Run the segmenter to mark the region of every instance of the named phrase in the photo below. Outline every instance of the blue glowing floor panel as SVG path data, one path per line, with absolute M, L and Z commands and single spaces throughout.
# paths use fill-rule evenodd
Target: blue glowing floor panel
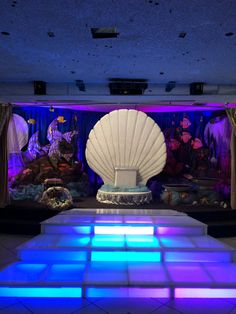
M 42 234 L 27 242 L 18 248 L 18 255 L 21 260 L 29 262 L 33 262 L 37 261 L 44 262 L 51 261 L 62 262 L 69 261 L 73 262 L 82 261 L 150 261 L 156 262 L 158 261 L 167 262 L 229 262 L 233 260 L 234 252 L 230 247 L 220 242 L 209 236 L 194 236 L 190 237 L 182 236 L 162 236 L 154 235 L 150 236 L 122 235 L 83 235 L 85 236 L 68 235 Z
M 214 263 L 214 265 L 207 263 L 164 263 L 142 262 L 92 262 L 72 264 L 70 263 L 59 264 L 55 263 L 46 264 L 35 264 L 31 263 L 17 262 L 3 269 L 0 274 L 0 296 L 19 296 L 38 297 L 42 296 L 63 297 L 62 289 L 66 296 L 70 296 L 66 293 L 71 293 L 70 297 L 95 296 L 93 297 L 104 296 L 108 297 L 115 296 L 128 296 L 128 290 L 133 291 L 141 288 L 139 297 L 153 297 L 149 292 L 154 291 L 156 296 L 165 291 L 165 297 L 175 296 L 175 292 L 178 291 L 176 297 L 190 297 L 190 293 L 191 289 L 199 297 L 200 291 L 208 291 L 207 295 L 202 293 L 202 298 L 216 295 L 221 298 L 228 297 L 236 297 L 236 265 L 232 264 Z M 104 291 L 113 291 L 112 295 L 106 295 Z M 141 296 L 141 291 L 145 294 Z M 221 295 L 218 294 L 220 289 Z
M 19 261 L 7 266 L 0 271 L 0 296 L 15 297 L 147 297 L 172 298 L 236 298 L 236 266 L 233 262 L 234 250 L 206 234 L 206 226 L 184 214 L 171 210 L 156 211 L 152 210 L 100 209 L 74 209 L 62 213 L 42 223 L 42 234 L 32 239 L 19 247 L 18 252 Z

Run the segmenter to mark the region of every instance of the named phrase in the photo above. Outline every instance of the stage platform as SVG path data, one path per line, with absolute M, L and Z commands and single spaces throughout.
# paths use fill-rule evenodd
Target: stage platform
M 40 222 L 58 214 L 60 211 L 51 210 L 46 208 L 41 204 L 31 201 L 16 201 L 0 211 L 0 228 L 3 233 L 16 234 L 23 234 L 36 235 L 40 233 Z M 191 205 L 182 205 L 180 206 L 171 207 L 173 209 L 185 213 L 194 218 L 204 223 L 208 226 L 208 234 L 214 237 L 236 237 L 236 210 L 232 210 L 231 208 L 223 208 L 218 206 L 200 205 L 193 206 Z M 123 206 L 104 204 L 98 202 L 95 197 L 86 197 L 75 203 L 75 207 L 87 209 L 93 208 L 104 209 L 120 209 L 124 208 L 125 210 L 135 208 L 138 210 L 142 209 L 157 210 L 161 210 L 170 208 L 168 205 L 155 201 L 149 204 L 137 207 L 129 206 Z
M 61 213 L 41 223 L 41 234 L 18 247 L 18 253 L 19 261 L 8 266 L 0 271 L 0 297 L 68 297 L 72 298 L 85 297 L 131 297 L 148 298 L 152 297 L 176 299 L 181 298 L 236 298 L 236 276 L 235 251 L 230 247 L 207 235 L 207 225 L 190 217 L 185 213 L 169 209 L 156 210 L 142 209 L 74 209 Z

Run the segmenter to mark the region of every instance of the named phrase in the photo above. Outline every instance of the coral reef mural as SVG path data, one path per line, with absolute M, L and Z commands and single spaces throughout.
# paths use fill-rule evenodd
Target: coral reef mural
M 69 109 L 60 109 L 52 107 L 48 108 L 35 108 L 22 107 L 14 108 L 15 122 L 11 129 L 11 152 L 9 156 L 9 182 L 12 200 L 30 199 L 39 202 L 45 190 L 45 180 L 49 179 L 50 187 L 56 184 L 68 190 L 74 202 L 82 196 L 94 195 L 102 184 L 102 179 L 90 169 L 85 158 L 85 147 L 89 132 L 95 124 L 105 113 L 76 111 Z M 164 134 L 167 147 L 167 163 L 161 174 L 149 180 L 148 185 L 156 199 L 172 205 L 187 204 L 221 205 L 228 206 L 230 195 L 230 144 L 231 126 L 224 111 L 200 111 L 198 112 L 180 112 L 162 113 L 154 112 L 147 114 L 157 122 Z M 19 146 L 13 141 L 16 135 L 18 131 Z M 61 194 L 60 199 L 66 201 L 64 196 L 68 194 L 66 190 Z M 54 196 L 59 194 L 60 188 Z M 44 194 L 48 196 L 53 192 Z M 67 199 L 67 204 L 72 202 Z
M 78 134 L 79 132 L 77 128 L 68 132 L 61 132 L 58 128 L 58 124 L 67 122 L 63 116 L 59 116 L 50 123 L 47 130 L 47 138 L 48 142 L 46 145 L 42 145 L 39 140 L 39 130 L 33 133 L 30 138 L 27 146 L 24 151 L 17 151 L 23 161 L 23 169 L 15 175 L 9 174 L 10 195 L 13 200 L 20 200 L 31 199 L 43 203 L 45 199 L 45 205 L 50 206 L 50 200 L 45 195 L 46 188 L 53 188 L 54 185 L 55 193 L 61 204 L 55 203 L 55 196 L 51 198 L 55 206 L 50 207 L 59 209 L 66 209 L 72 205 L 72 199 L 75 200 L 82 196 L 88 196 L 89 184 L 88 177 L 83 170 L 82 163 L 77 158 L 75 153 L 77 148 Z M 32 118 L 28 120 L 28 124 L 37 125 L 37 120 Z M 15 167 L 10 164 L 13 159 L 9 158 L 9 173 Z M 52 195 L 52 191 L 49 191 L 48 195 Z M 52 186 L 47 186 L 49 181 Z M 8 132 L 12 132 L 11 126 Z

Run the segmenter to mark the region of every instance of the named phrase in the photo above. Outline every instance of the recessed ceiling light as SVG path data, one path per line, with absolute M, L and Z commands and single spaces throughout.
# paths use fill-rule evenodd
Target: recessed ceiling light
M 103 28 L 91 28 L 92 37 L 95 39 L 114 38 L 116 38 L 119 34 L 116 29 L 117 28 L 111 27 L 105 27 Z
M 9 36 L 11 34 L 9 32 L 3 31 L 1 33 L 2 35 Z
M 234 35 L 234 33 L 232 32 L 227 32 L 229 33 L 225 33 L 225 36 L 229 37 Z
M 179 34 L 179 38 L 186 38 L 184 37 L 188 34 L 185 32 L 180 32 Z
M 55 36 L 54 32 L 51 32 L 51 31 L 47 33 L 49 37 L 55 37 Z

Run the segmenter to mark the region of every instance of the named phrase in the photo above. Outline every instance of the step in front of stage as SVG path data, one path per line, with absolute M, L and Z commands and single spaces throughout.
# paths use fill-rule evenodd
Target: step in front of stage
M 63 212 L 41 223 L 41 234 L 18 247 L 18 253 L 19 261 L 8 266 L 0 271 L 0 296 L 15 297 L 146 297 L 169 298 L 236 298 L 236 274 L 235 253 L 232 248 L 207 235 L 207 226 L 203 223 L 190 217 L 184 213 L 172 210 L 124 209 L 98 209 L 74 209 Z

